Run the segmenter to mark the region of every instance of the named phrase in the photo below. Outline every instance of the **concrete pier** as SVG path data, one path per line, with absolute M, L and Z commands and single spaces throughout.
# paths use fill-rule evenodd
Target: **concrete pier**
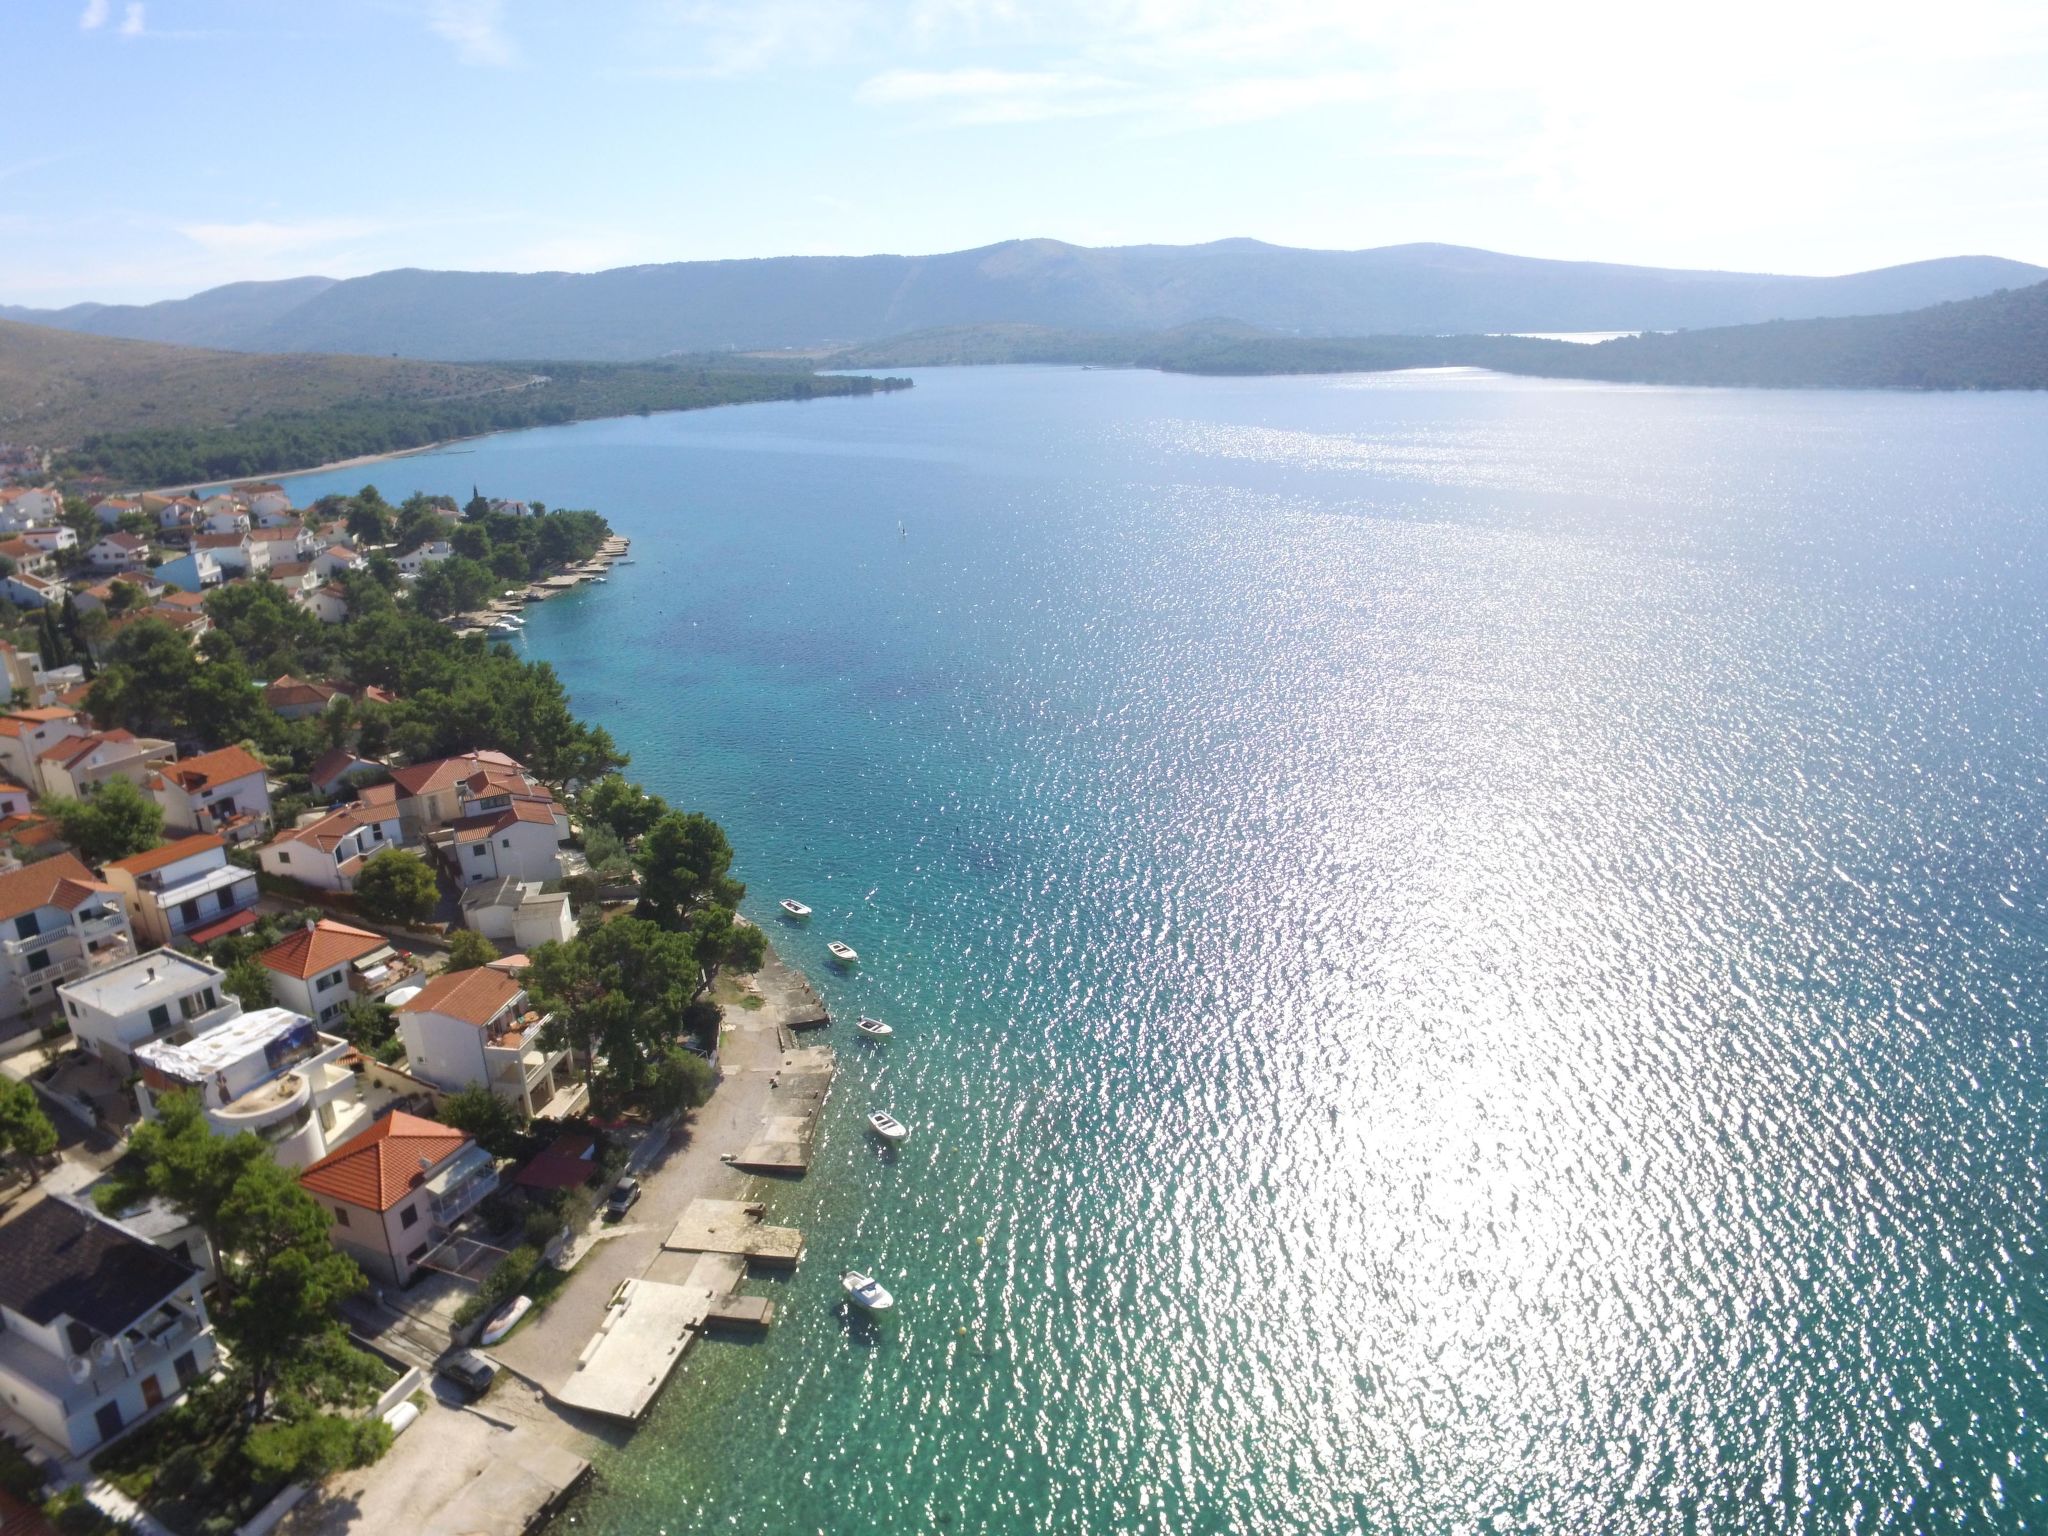
M 751 1262 L 774 1268 L 793 1268 L 801 1259 L 805 1248 L 799 1229 L 763 1225 L 764 1207 L 758 1202 L 699 1198 L 693 1201 L 664 1242 L 665 1249 L 739 1256 Z

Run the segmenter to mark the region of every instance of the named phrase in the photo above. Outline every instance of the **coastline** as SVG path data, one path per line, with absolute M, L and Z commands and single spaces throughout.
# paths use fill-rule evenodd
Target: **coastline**
M 258 471 L 224 480 L 197 481 L 198 487 L 202 489 L 261 481 L 281 483 L 299 477 L 348 469 L 430 453 L 460 443 L 477 441 L 500 434 L 493 432 L 454 437 L 414 447 L 356 456 L 298 469 Z M 180 482 L 175 485 L 147 488 L 128 493 L 132 495 L 176 495 L 193 488 L 194 482 Z M 505 428 L 505 432 L 532 430 L 528 428 Z M 595 417 L 588 420 L 614 419 Z
M 630 1443 L 637 1424 L 572 1406 L 558 1396 L 614 1321 L 618 1295 L 631 1282 L 671 1283 L 689 1275 L 697 1255 L 671 1251 L 664 1243 L 682 1213 L 696 1200 L 741 1200 L 759 1177 L 732 1166 L 786 1105 L 777 1089 L 795 1061 L 822 1048 L 798 1046 L 792 1028 L 813 1020 L 819 999 L 807 975 L 782 960 L 771 945 L 763 966 L 746 991 L 761 998 L 760 1007 L 723 1003 L 719 1082 L 706 1104 L 674 1124 L 649 1127 L 634 1146 L 628 1168 L 643 1180 L 644 1195 L 627 1220 L 607 1226 L 600 1215 L 575 1235 L 565 1255 L 568 1278 L 554 1297 L 511 1336 L 487 1351 L 501 1366 L 500 1382 L 476 1404 L 445 1400 L 424 1414 L 377 1464 L 333 1476 L 299 1504 L 276 1529 L 297 1536 L 410 1529 L 417 1536 L 464 1536 L 475 1529 L 547 1530 L 588 1476 L 593 1454 Z M 694 1329 L 677 1342 L 674 1354 L 686 1354 Z M 649 1396 L 674 1385 L 666 1379 Z

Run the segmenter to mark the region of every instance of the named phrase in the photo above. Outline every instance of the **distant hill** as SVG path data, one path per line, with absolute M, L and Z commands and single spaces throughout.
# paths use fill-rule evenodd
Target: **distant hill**
M 67 446 L 93 433 L 163 428 L 218 427 L 277 413 L 317 411 L 366 398 L 387 401 L 459 398 L 523 387 L 531 376 L 523 371 L 411 360 L 327 355 L 310 357 L 268 356 L 107 338 L 0 320 L 0 440 Z
M 688 352 L 856 345 L 909 332 L 996 325 L 1090 332 L 1154 332 L 1221 318 L 1268 332 L 1313 336 L 1696 328 L 1765 320 L 1905 310 L 2044 280 L 2048 270 L 1988 256 L 1954 257 L 1838 277 L 1792 277 L 1544 260 L 1443 245 L 1405 245 L 1358 251 L 1301 250 L 1236 239 L 1195 246 L 1080 247 L 1052 240 L 1018 240 L 969 251 L 926 256 L 806 257 L 674 263 L 583 274 L 390 271 L 354 279 L 242 284 L 148 307 L 83 305 L 60 311 L 0 310 L 0 314 L 75 330 L 247 350 L 341 352 L 479 361 L 535 357 L 622 361 Z
M 845 368 L 1008 362 L 1083 363 L 1211 374 L 1269 374 L 1379 371 L 1417 367 L 1476 366 L 1511 373 L 1620 382 L 1797 388 L 2048 389 L 2048 281 L 2023 288 L 1901 313 L 1786 321 L 1620 338 L 1595 345 L 1493 335 L 1313 338 L 1244 333 L 1243 327 L 1196 326 L 1149 334 L 1072 332 L 1030 327 L 953 328 L 922 332 L 849 350 L 830 360 Z

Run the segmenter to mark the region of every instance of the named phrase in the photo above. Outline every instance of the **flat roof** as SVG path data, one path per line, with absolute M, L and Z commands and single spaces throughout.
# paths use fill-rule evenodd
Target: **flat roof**
M 203 985 L 220 987 L 224 974 L 218 967 L 169 949 L 159 949 L 61 986 L 59 993 L 109 1014 L 119 1015 L 169 1002 Z
M 138 1048 L 135 1057 L 173 1076 L 190 1081 L 202 1080 L 260 1051 L 273 1041 L 299 1027 L 312 1025 L 310 1019 L 287 1008 L 271 1007 L 240 1015 L 182 1045 L 158 1041 Z

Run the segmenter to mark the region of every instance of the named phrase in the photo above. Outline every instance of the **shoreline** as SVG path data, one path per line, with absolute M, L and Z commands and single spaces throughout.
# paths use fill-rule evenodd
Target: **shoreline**
M 487 437 L 500 434 L 494 432 L 455 437 L 413 447 L 351 457 L 300 469 L 259 471 L 231 478 L 195 482 L 180 482 L 174 485 L 148 488 L 125 493 L 132 496 L 155 495 L 176 495 L 195 488 L 203 490 L 257 482 L 283 482 L 299 477 L 358 467 L 430 453 L 458 443 L 479 441 Z M 508 428 L 503 431 L 524 431 L 532 428 Z M 587 420 L 599 420 L 616 418 L 592 417 Z
M 627 1282 L 674 1283 L 689 1276 L 700 1255 L 672 1250 L 666 1243 L 681 1214 L 697 1201 L 755 1198 L 757 1175 L 733 1166 L 787 1105 L 782 1083 L 822 1050 L 825 1073 L 834 1074 L 829 1046 L 803 1045 L 793 1031 L 823 1010 L 809 977 L 782 959 L 772 945 L 749 990 L 763 1005 L 721 1004 L 720 1078 L 706 1103 L 677 1122 L 644 1130 L 627 1165 L 643 1181 L 643 1198 L 624 1221 L 606 1225 L 600 1212 L 573 1239 L 565 1284 L 524 1326 L 487 1351 L 501 1366 L 501 1382 L 475 1404 L 442 1400 L 431 1406 L 378 1463 L 331 1477 L 301 1502 L 277 1528 L 289 1536 L 333 1536 L 407 1528 L 418 1536 L 463 1536 L 476 1529 L 560 1530 L 563 1511 L 588 1483 L 593 1455 L 631 1444 L 640 1423 L 577 1408 L 558 1394 L 578 1376 L 580 1356 L 612 1326 L 614 1303 Z M 673 1370 L 650 1394 L 650 1403 L 675 1385 Z M 675 1344 L 680 1357 L 700 1329 L 692 1326 Z

